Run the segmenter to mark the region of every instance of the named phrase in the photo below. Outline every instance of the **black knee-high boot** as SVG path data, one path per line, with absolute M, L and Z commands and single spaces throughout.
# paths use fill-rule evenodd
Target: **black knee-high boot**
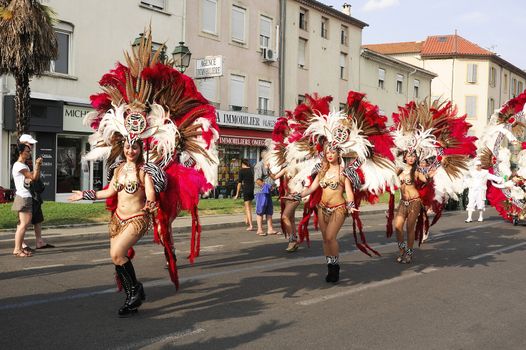
M 126 317 L 132 314 L 137 312 L 137 308 L 142 304 L 142 302 L 145 298 L 144 292 L 142 284 L 137 282 L 133 265 L 130 260 L 123 265 L 115 265 L 115 268 L 124 290 L 126 294 L 126 298 L 124 303 L 122 307 L 118 310 L 118 315 L 121 317 Z

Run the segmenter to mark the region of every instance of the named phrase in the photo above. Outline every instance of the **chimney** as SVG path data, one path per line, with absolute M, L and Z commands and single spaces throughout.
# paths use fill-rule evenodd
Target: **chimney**
M 347 15 L 350 16 L 351 16 L 351 5 L 347 3 L 344 3 L 342 7 L 342 12 Z

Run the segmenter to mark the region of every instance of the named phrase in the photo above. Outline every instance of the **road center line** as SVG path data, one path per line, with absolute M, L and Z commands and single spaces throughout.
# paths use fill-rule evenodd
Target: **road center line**
M 353 287 L 350 289 L 335 293 L 302 301 L 295 303 L 298 305 L 306 306 L 315 304 L 329 300 L 346 296 L 360 292 L 368 289 L 380 287 L 391 284 L 401 281 L 427 274 L 439 270 L 434 268 L 427 268 L 419 272 L 412 272 L 396 277 L 386 280 L 364 284 L 359 286 Z
M 508 251 L 521 246 L 526 245 L 526 242 L 522 242 L 517 244 L 505 247 L 486 253 L 470 257 L 467 259 L 473 260 L 477 260 L 488 256 L 492 256 L 502 252 Z
M 38 266 L 23 268 L 23 270 L 34 270 L 50 268 L 57 267 L 61 267 L 66 265 L 63 264 L 53 264 L 55 265 Z
M 130 344 L 117 348 L 117 350 L 137 349 L 142 348 L 153 345 L 157 345 L 173 343 L 175 341 L 181 338 L 191 335 L 199 334 L 206 331 L 202 328 L 198 328 L 196 329 L 189 329 L 169 334 L 148 339 L 135 343 Z
M 113 260 L 110 258 L 103 258 L 101 259 L 95 259 L 91 261 L 96 263 L 99 262 L 108 262 Z

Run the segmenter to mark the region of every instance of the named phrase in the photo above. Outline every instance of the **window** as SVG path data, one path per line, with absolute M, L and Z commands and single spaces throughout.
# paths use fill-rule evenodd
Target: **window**
M 238 111 L 246 111 L 245 102 L 245 96 L 244 98 L 245 90 L 245 77 L 238 75 L 231 75 L 230 80 L 230 104 L 231 110 Z
M 381 68 L 379 68 L 378 71 L 378 86 L 380 89 L 384 89 L 385 74 L 385 70 Z
M 217 85 L 218 79 L 215 77 L 211 77 L 213 78 L 197 79 L 195 80 L 199 91 L 205 98 L 211 102 L 216 102 L 218 101 L 217 94 Z
M 470 83 L 476 83 L 477 81 L 477 64 L 468 64 L 467 69 L 467 82 Z
M 63 22 L 59 22 L 54 30 L 57 39 L 58 47 L 58 55 L 56 60 L 51 60 L 49 70 L 51 72 L 65 74 L 70 74 L 71 72 L 70 67 L 71 39 L 73 31 L 73 26 Z
M 141 0 L 141 5 L 155 9 L 160 10 L 164 10 L 165 8 L 165 0 Z
M 329 19 L 324 17 L 322 17 L 321 22 L 321 37 L 328 39 L 328 33 Z
M 414 82 L 414 94 L 413 92 L 414 98 L 418 98 L 419 96 L 419 82 L 420 84 L 419 80 L 415 79 Z
M 258 83 L 258 113 L 266 115 L 272 115 L 273 111 L 270 110 L 271 86 L 271 82 L 267 81 L 259 80 Z
M 504 80 L 503 84 L 504 82 L 503 86 L 504 84 L 503 88 L 506 94 L 508 91 L 508 75 L 506 74 L 504 74 Z
M 396 92 L 400 94 L 404 93 L 403 92 L 403 78 L 404 78 L 402 74 L 397 74 L 396 81 Z
M 272 19 L 269 18 L 264 16 L 260 16 L 260 47 L 264 48 L 268 48 L 271 47 L 271 37 Z
M 346 103 L 339 103 L 339 111 L 345 112 L 346 108 Z
M 489 98 L 488 105 L 488 120 L 490 119 L 495 109 L 495 100 L 493 98 Z
M 346 68 L 345 70 L 346 66 L 347 54 L 343 53 L 340 53 L 340 79 L 346 79 L 347 77 Z
M 298 66 L 302 68 L 304 68 L 306 65 L 306 56 L 307 44 L 307 40 L 302 38 L 299 38 L 298 53 Z
M 305 30 L 307 30 L 308 14 L 308 10 L 301 8 L 300 7 L 299 18 L 299 28 Z
M 466 113 L 469 119 L 470 118 L 476 118 L 476 109 L 477 97 L 475 96 L 466 96 Z
M 512 87 L 511 85 L 512 90 L 511 93 L 512 97 L 516 97 L 517 93 L 517 79 L 513 78 L 512 81 Z
M 217 0 L 202 0 L 202 16 L 201 20 L 202 26 L 202 31 L 213 34 L 217 34 Z
M 496 68 L 494 67 L 490 67 L 489 78 L 489 84 L 491 87 L 495 87 L 496 85 Z
M 304 95 L 298 95 L 298 101 L 297 103 L 298 105 L 304 103 L 305 101 L 306 100 Z
M 341 29 L 340 41 L 341 45 L 343 45 L 347 46 L 348 44 L 348 29 L 346 26 L 342 26 Z
M 234 6 L 233 5 L 232 10 L 231 35 L 233 41 L 239 42 L 241 43 L 245 43 L 245 16 L 246 10 L 240 7 Z
M 522 81 L 518 81 L 517 86 L 517 95 L 518 95 L 523 92 L 523 83 Z

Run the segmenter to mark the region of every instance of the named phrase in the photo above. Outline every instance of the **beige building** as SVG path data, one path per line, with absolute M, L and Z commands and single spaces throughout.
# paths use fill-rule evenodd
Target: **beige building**
M 188 46 L 192 53 L 192 61 L 186 74 L 195 79 L 197 87 L 205 97 L 217 106 L 217 119 L 220 129 L 219 157 L 222 162 L 219 168 L 219 184 L 215 196 L 231 196 L 237 182 L 240 160 L 244 158 L 255 164 L 259 159 L 260 149 L 265 146 L 265 139 L 269 139 L 279 112 L 279 54 L 278 50 L 280 9 L 279 0 L 193 0 L 187 2 L 186 9 L 187 17 L 194 19 L 186 23 L 186 35 Z
M 411 101 L 419 101 L 431 97 L 431 89 L 432 79 L 438 76 L 434 73 L 429 71 L 386 55 L 381 54 L 364 48 L 360 58 L 360 91 L 366 93 L 369 100 L 379 106 L 381 113 L 389 117 L 398 110 L 398 106 L 402 106 Z
M 283 62 L 282 73 L 284 87 L 283 105 L 284 109 L 293 109 L 303 98 L 305 93 L 317 92 L 321 95 L 331 95 L 333 99 L 333 106 L 337 107 L 346 101 L 348 90 L 360 90 L 360 55 L 362 35 L 362 30 L 367 24 L 351 16 L 350 5 L 345 5 L 342 11 L 333 8 L 313 0 L 285 0 L 283 28 L 284 36 L 283 45 L 285 54 Z
M 467 114 L 467 119 L 473 126 L 471 133 L 479 137 L 494 110 L 498 108 L 509 99 L 516 96 L 524 90 L 526 82 L 526 72 L 503 59 L 495 53 L 485 49 L 457 35 L 429 36 L 425 41 L 364 45 L 368 49 L 386 55 L 431 71 L 438 75 L 432 82 L 432 97 L 452 100 L 458 106 L 460 114 Z
M 159 45 L 165 41 L 168 48 L 168 55 L 178 42 L 183 40 L 185 0 L 151 0 L 131 1 L 124 7 L 122 2 L 99 0 L 87 1 L 49 0 L 44 3 L 54 9 L 58 20 L 55 26 L 59 55 L 57 60 L 50 63 L 50 69 L 42 77 L 31 79 L 31 104 L 32 112 L 29 130 L 38 141 L 34 154 L 43 155 L 42 177 L 46 185 L 44 200 L 63 200 L 75 189 L 100 189 L 105 181 L 103 166 L 100 162 L 82 165 L 79 158 L 88 150 L 88 136 L 92 131 L 82 125 L 82 118 L 90 109 L 89 95 L 100 92 L 98 81 L 102 75 L 114 67 L 117 60 L 124 60 L 123 51 L 128 49 L 138 35 L 151 23 L 154 41 Z M 10 169 L 15 156 L 13 149 L 16 145 L 14 106 L 15 83 L 11 76 L 1 76 L 0 84 L 0 186 L 10 187 Z

